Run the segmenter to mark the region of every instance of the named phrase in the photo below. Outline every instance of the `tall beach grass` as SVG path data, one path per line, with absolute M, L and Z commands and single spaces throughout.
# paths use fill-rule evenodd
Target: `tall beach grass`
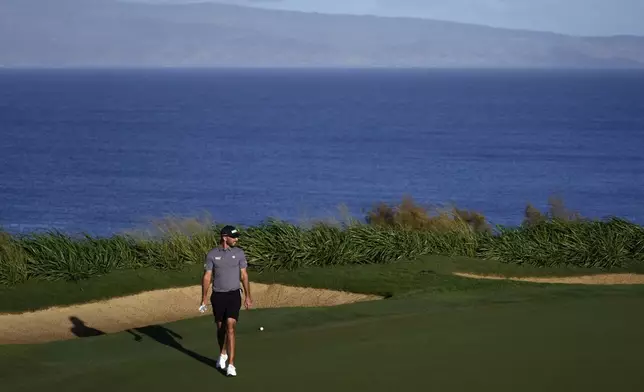
M 405 197 L 398 205 L 376 204 L 366 215 L 364 220 L 323 221 L 302 225 L 270 219 L 256 226 L 241 228 L 242 236 L 239 245 L 244 250 L 252 269 L 295 269 L 310 266 L 328 266 L 348 264 L 390 263 L 423 255 L 464 256 L 545 267 L 563 265 L 609 269 L 644 265 L 644 228 L 622 219 L 588 220 L 568 210 L 559 199 L 551 199 L 549 210 L 544 213 L 529 205 L 525 208 L 525 221 L 519 227 L 492 227 L 481 213 L 453 207 L 433 210 L 419 205 L 410 197 Z M 200 219 L 167 218 L 155 222 L 150 230 L 127 232 L 100 239 L 89 235 L 73 236 L 54 231 L 17 236 L 0 231 L 0 284 L 13 285 L 32 279 L 77 281 L 116 270 L 132 270 L 145 267 L 152 267 L 164 270 L 177 270 L 189 265 L 202 264 L 207 251 L 217 245 L 220 226 L 208 217 Z

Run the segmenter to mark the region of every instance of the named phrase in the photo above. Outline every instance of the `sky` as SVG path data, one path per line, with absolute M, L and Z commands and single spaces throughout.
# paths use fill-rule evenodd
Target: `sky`
M 152 2 L 197 2 L 210 1 L 262 7 L 266 8 L 328 13 L 369 14 L 367 15 L 416 17 L 472 23 L 500 27 L 547 31 L 576 35 L 614 35 L 619 34 L 644 35 L 644 0 L 129 0 Z

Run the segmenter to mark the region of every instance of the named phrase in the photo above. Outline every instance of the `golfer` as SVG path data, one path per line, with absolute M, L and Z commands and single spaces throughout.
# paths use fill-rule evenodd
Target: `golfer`
M 212 281 L 211 304 L 217 328 L 217 338 L 220 350 L 220 354 L 216 364 L 217 369 L 225 369 L 228 376 L 237 376 L 235 364 L 235 332 L 241 306 L 241 296 L 240 277 L 245 295 L 245 306 L 247 310 L 252 306 L 252 302 L 247 271 L 247 261 L 243 250 L 234 247 L 239 237 L 239 231 L 234 226 L 224 226 L 220 233 L 220 246 L 209 251 L 206 256 L 202 281 L 202 300 L 200 310 L 205 312 L 209 289 Z

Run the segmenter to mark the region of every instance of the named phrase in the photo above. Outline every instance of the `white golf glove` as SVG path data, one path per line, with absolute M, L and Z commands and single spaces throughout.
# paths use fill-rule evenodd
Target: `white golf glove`
M 199 307 L 199 312 L 203 313 L 207 311 L 207 305 L 203 304 Z

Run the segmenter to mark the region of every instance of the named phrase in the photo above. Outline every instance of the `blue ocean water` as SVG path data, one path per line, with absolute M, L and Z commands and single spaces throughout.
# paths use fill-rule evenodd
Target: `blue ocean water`
M 644 72 L 631 71 L 278 70 L 4 70 L 0 72 L 0 225 L 9 231 L 22 232 L 48 229 L 104 235 L 145 225 L 147 221 L 169 215 L 198 216 L 207 211 L 216 221 L 251 225 L 270 217 L 297 221 L 338 215 L 338 205 L 344 205 L 358 218 L 378 201 L 396 203 L 407 193 L 423 204 L 452 204 L 483 212 L 493 224 L 520 224 L 527 202 L 545 209 L 549 195 L 560 195 L 569 207 L 591 217 L 619 216 L 644 223 Z

